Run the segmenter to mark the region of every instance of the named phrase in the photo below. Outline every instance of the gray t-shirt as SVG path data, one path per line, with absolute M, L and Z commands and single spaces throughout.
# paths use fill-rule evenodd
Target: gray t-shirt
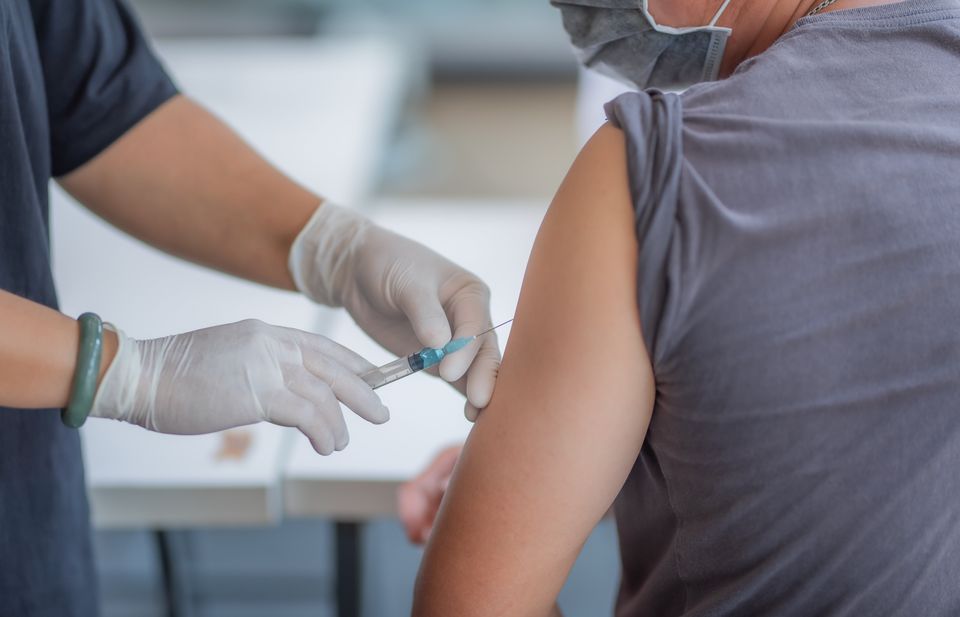
M 639 242 L 638 305 L 657 384 L 656 404 L 646 443 L 616 503 L 624 574 L 617 610 L 620 616 L 960 616 L 960 0 L 911 0 L 903 3 L 835 12 L 803 19 L 767 51 L 742 65 L 730 79 L 693 87 L 681 96 L 653 92 L 627 94 L 607 105 L 608 116 L 626 135 Z

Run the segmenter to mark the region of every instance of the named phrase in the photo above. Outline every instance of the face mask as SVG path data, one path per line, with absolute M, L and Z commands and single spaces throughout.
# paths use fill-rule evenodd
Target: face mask
M 667 90 L 679 90 L 699 82 L 716 80 L 727 42 L 732 29 L 715 26 L 731 0 L 725 0 L 709 24 L 705 26 L 676 28 L 658 25 L 648 11 L 648 0 L 550 0 L 552 4 L 561 10 L 563 21 L 581 64 L 641 89 L 652 87 Z

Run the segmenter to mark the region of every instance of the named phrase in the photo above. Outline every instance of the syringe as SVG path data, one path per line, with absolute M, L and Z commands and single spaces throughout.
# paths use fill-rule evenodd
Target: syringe
M 361 375 L 362 379 L 374 390 L 425 369 L 437 365 L 445 356 L 460 350 L 483 335 L 487 334 L 512 321 L 511 319 L 486 330 L 474 336 L 454 339 L 441 348 L 425 348 L 417 352 L 395 360 Z

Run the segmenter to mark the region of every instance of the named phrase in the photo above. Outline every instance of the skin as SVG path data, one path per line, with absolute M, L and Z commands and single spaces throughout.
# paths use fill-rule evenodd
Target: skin
M 766 50 L 798 20 L 809 13 L 821 0 L 733 0 L 716 25 L 732 28 L 720 73 L 721 77 L 729 76 L 741 62 Z M 674 27 L 707 25 L 722 5 L 724 0 L 650 0 L 649 9 L 651 14 L 660 24 Z M 826 9 L 822 13 L 861 7 L 894 3 L 901 0 L 840 0 Z
M 542 225 L 529 262 L 508 348 L 493 399 L 478 421 L 465 446 L 437 520 L 418 580 L 414 610 L 415 616 L 549 615 L 556 610 L 555 599 L 586 537 L 607 510 L 627 476 L 642 445 L 653 406 L 654 383 L 636 312 L 636 241 L 627 183 L 623 136 L 618 130 L 605 126 L 583 150 L 560 189 Z
M 321 200 L 319 196 L 302 187 L 271 166 L 227 126 L 202 107 L 184 96 L 175 96 L 94 159 L 58 181 L 62 186 L 86 207 L 120 229 L 160 249 L 193 262 L 271 286 L 292 290 L 296 288 L 286 265 L 290 246 Z
M 402 485 L 398 493 L 398 513 L 410 541 L 417 544 L 425 543 L 429 537 L 439 508 L 462 448 L 462 443 L 444 449 L 434 458 L 430 465 L 411 481 Z
M 415 617 L 488 615 L 529 617 L 560 615 L 555 599 L 591 530 L 610 507 L 637 458 L 652 415 L 655 389 L 653 370 L 642 339 L 636 305 L 636 244 L 622 133 L 605 125 L 584 148 L 557 194 L 544 221 L 527 270 L 518 310 L 491 404 L 477 422 L 449 478 L 454 450 L 447 450 L 417 478 L 400 489 L 400 512 L 411 541 L 430 537 L 418 579 L 413 613 Z M 735 31 L 723 62 L 728 75 L 740 62 L 763 51 L 820 1 L 734 0 L 720 23 Z M 651 0 L 651 11 L 663 23 L 676 26 L 708 23 L 722 0 Z M 829 11 L 891 2 L 840 0 Z
M 0 290 L 0 348 L 0 405 L 16 408 L 53 408 L 66 406 L 78 351 L 80 330 L 78 322 L 56 311 L 4 291 Z M 98 385 L 116 351 L 117 339 L 115 334 L 104 331 L 104 360 L 101 364 Z
M 289 251 L 295 237 L 323 199 L 295 183 L 269 164 L 216 117 L 184 96 L 176 96 L 153 112 L 95 158 L 57 181 L 75 198 L 104 219 L 133 236 L 174 255 L 251 280 L 292 291 L 295 287 L 286 264 Z M 37 304 L 0 290 L 0 390 L 0 406 L 20 408 L 65 407 L 76 362 L 79 328 L 75 320 Z M 116 335 L 107 332 L 100 376 L 105 372 L 116 352 Z

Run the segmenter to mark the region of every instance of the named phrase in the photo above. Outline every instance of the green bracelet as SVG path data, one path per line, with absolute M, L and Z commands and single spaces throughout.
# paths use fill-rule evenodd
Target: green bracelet
M 103 324 L 99 316 L 93 313 L 84 313 L 78 319 L 80 326 L 80 340 L 76 366 L 68 406 L 61 411 L 61 418 L 66 427 L 77 428 L 83 425 L 92 408 L 96 392 L 102 356 L 103 338 Z

